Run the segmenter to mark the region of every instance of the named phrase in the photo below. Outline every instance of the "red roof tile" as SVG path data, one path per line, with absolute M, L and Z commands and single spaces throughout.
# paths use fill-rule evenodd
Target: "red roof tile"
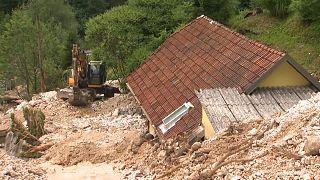
M 174 33 L 135 71 L 128 78 L 128 83 L 133 92 L 144 108 L 152 123 L 157 127 L 158 133 L 162 138 L 167 138 L 182 132 L 191 130 L 199 125 L 201 118 L 201 105 L 195 94 L 195 90 L 211 88 L 234 87 L 244 92 L 254 84 L 266 72 L 276 63 L 285 56 L 285 53 L 275 50 L 233 31 L 205 16 L 201 16 Z M 162 119 L 184 103 L 189 100 L 195 107 L 172 128 L 166 134 L 162 134 L 158 127 L 162 123 Z

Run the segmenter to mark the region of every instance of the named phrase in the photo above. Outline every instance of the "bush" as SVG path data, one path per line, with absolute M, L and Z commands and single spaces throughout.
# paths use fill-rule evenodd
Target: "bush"
M 271 15 L 275 16 L 276 17 L 282 18 L 288 15 L 289 13 L 289 7 L 291 3 L 291 0 L 256 0 L 252 3 L 256 6 L 260 6 L 270 11 Z
M 229 18 L 237 12 L 238 4 L 239 6 L 239 1 L 237 0 L 198 0 L 198 3 L 195 4 L 198 4 L 200 6 L 200 10 L 206 15 L 213 19 L 218 21 L 224 23 L 228 22 Z
M 308 22 L 313 22 L 319 20 L 320 16 L 320 10 L 319 12 L 320 6 L 320 0 L 293 0 L 291 7 L 291 9 L 295 11 L 302 17 L 303 21 Z

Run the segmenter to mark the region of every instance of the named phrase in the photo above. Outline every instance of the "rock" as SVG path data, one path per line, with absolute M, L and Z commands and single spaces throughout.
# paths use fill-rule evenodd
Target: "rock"
M 136 139 L 135 138 L 133 142 L 134 144 L 134 145 L 139 147 L 140 146 L 144 143 L 144 138 L 140 136 L 138 137 Z
M 210 169 L 205 169 L 201 172 L 201 176 L 204 178 L 207 178 L 212 176 L 212 170 Z
M 202 165 L 201 164 L 197 164 L 193 169 L 193 170 L 198 172 L 202 169 Z
M 2 176 L 11 176 L 11 175 L 10 171 L 7 170 L 3 170 L 2 172 Z
M 201 148 L 199 151 L 203 153 L 209 154 L 211 151 L 211 149 L 209 148 Z
M 307 157 L 303 157 L 301 160 L 302 163 L 306 165 L 310 165 L 311 163 L 311 159 Z
M 320 136 L 310 136 L 309 138 L 308 136 L 306 143 L 304 147 L 305 154 L 308 155 L 319 155 L 320 143 Z
M 119 168 L 120 170 L 124 170 L 126 165 L 124 164 L 122 164 Z
M 135 178 L 140 177 L 144 176 L 143 175 L 141 172 L 141 170 L 140 172 L 139 170 L 135 172 Z
M 191 173 L 190 177 L 188 178 L 191 180 L 198 180 L 199 178 L 199 173 L 195 171 L 196 172 Z
M 230 179 L 233 180 L 241 180 L 241 177 L 239 176 L 234 176 Z
M 119 115 L 119 109 L 118 108 L 116 109 L 112 112 L 112 117 L 118 117 Z
M 154 136 L 150 133 L 146 133 L 144 137 L 146 140 L 150 140 L 154 139 Z
M 258 129 L 254 128 L 249 131 L 249 135 L 254 136 L 257 134 L 257 130 Z
M 300 179 L 305 180 L 311 180 L 312 179 L 310 175 L 311 174 L 306 173 L 304 174 L 301 176 L 300 175 Z
M 175 154 L 177 158 L 178 157 L 184 155 L 188 152 L 188 150 L 184 145 L 183 147 L 179 147 L 178 150 L 177 149 Z
M 160 144 L 159 143 L 155 143 L 153 147 L 155 150 L 159 148 L 160 146 Z
M 166 155 L 166 151 L 165 150 L 161 150 L 158 154 L 157 157 L 160 158 L 164 158 Z
M 195 151 L 199 149 L 200 149 L 202 144 L 199 142 L 195 142 L 191 147 L 191 151 Z

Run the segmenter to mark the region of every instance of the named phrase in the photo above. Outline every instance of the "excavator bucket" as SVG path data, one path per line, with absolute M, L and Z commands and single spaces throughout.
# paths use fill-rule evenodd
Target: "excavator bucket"
M 71 105 L 78 106 L 84 106 L 88 105 L 90 97 L 90 95 L 85 89 L 81 89 L 76 87 L 73 87 L 73 93 L 69 96 L 68 100 Z
M 68 102 L 72 105 L 77 106 L 84 106 L 88 105 L 90 99 L 92 99 L 90 92 L 85 89 L 81 89 L 77 87 L 71 87 L 73 88 L 68 88 L 62 89 L 58 91 L 58 98 L 64 99 L 69 101 Z

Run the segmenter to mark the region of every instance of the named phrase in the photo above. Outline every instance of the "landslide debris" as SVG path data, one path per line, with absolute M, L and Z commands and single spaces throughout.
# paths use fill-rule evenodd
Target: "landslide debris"
M 57 99 L 55 91 L 36 95 L 31 101 L 22 103 L 14 109 L 10 110 L 6 113 L 1 115 L 6 121 L 11 111 L 18 115 L 24 107 L 33 107 L 42 110 L 46 116 L 45 130 L 46 134 L 40 138 L 40 142 L 54 142 L 54 146 L 45 151 L 43 157 L 36 159 L 22 159 L 7 155 L 4 150 L 0 148 L 0 176 L 7 178 L 22 179 L 46 179 L 52 177 L 66 177 L 66 173 L 87 167 L 92 167 L 92 177 L 105 177 L 106 173 L 100 172 L 102 167 L 113 167 L 113 170 L 108 169 L 108 176 L 117 170 L 121 179 L 266 179 L 320 179 L 319 167 L 320 161 L 319 151 L 320 133 L 320 93 L 310 99 L 300 102 L 285 113 L 275 114 L 268 119 L 253 121 L 248 121 L 237 124 L 233 124 L 226 130 L 217 134 L 214 138 L 189 145 L 185 136 L 181 135 L 167 141 L 162 141 L 150 134 L 146 133 L 146 119 L 138 105 L 131 94 L 122 95 L 103 101 L 97 101 L 86 107 L 73 107 L 63 100 Z M 89 173 L 85 177 L 91 177 Z M 2 121 L 1 125 L 7 124 Z M 98 172 L 94 172 L 95 167 Z
M 151 174 L 156 179 L 261 179 L 320 179 L 320 173 L 319 169 L 320 159 L 320 94 L 317 95 L 308 100 L 301 101 L 285 113 L 281 114 L 274 114 L 272 118 L 251 122 L 245 122 L 238 124 L 234 124 L 225 131 L 218 134 L 215 138 L 196 143 L 191 146 L 185 143 L 180 137 L 164 142 L 151 143 L 147 142 L 142 145 L 137 153 L 128 152 L 128 155 L 118 161 L 121 169 L 139 169 L 142 174 Z

